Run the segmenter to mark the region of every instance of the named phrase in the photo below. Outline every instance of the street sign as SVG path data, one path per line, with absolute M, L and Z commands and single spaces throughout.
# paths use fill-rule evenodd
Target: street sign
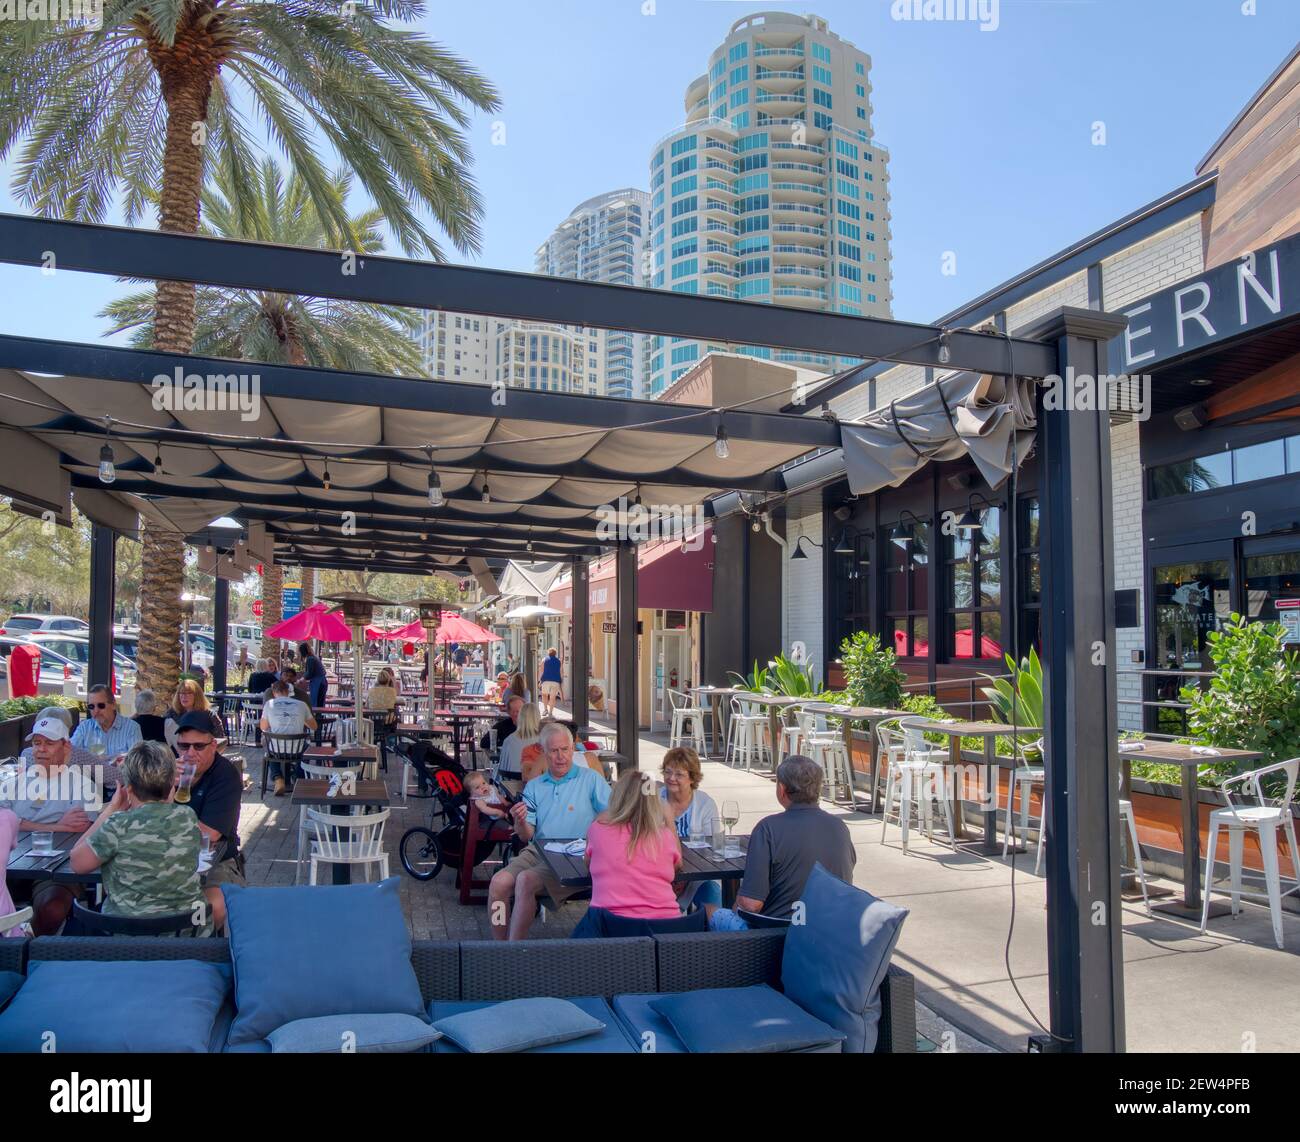
M 282 619 L 289 619 L 301 611 L 301 583 L 286 583 L 283 588 L 282 599 Z
M 1300 643 L 1300 598 L 1288 599 L 1274 599 L 1274 604 L 1278 612 L 1278 619 L 1287 632 L 1285 643 Z
M 611 634 L 617 634 L 617 624 L 614 622 L 602 622 L 602 633 Z
M 252 612 L 254 617 L 261 618 L 263 614 L 263 603 L 261 599 L 255 599 L 252 604 Z

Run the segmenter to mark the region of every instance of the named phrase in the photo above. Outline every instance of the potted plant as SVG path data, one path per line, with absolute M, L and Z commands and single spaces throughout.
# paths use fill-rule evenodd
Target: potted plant
M 1037 727 L 1041 730 L 1044 714 L 1042 664 L 1032 646 L 1028 656 L 1018 664 L 1010 654 L 1004 656 L 1010 674 L 1009 678 L 984 677 L 993 685 L 981 689 L 989 701 L 994 718 L 998 721 L 1019 726 Z M 1026 761 L 1037 762 L 1041 756 L 1037 744 L 1022 744 L 1020 748 Z

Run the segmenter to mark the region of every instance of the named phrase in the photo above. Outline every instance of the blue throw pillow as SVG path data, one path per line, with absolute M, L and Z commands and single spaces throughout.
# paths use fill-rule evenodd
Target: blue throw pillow
M 739 988 L 706 989 L 669 995 L 651 1002 L 649 1006 L 667 1019 L 690 1053 L 741 1053 L 784 1052 L 834 1046 L 845 1038 L 844 1034 L 804 1011 L 800 1006 L 765 984 Z
M 879 992 L 904 920 L 908 911 L 843 882 L 816 863 L 802 893 L 804 924 L 791 924 L 784 945 L 781 982 L 784 993 L 806 1010 L 847 1034 L 844 1051 L 852 1054 L 875 1051 L 881 1007 Z
M 440 1033 L 421 1019 L 402 1014 L 358 1014 L 320 1017 L 295 1021 L 277 1029 L 268 1036 L 273 1053 L 394 1053 L 418 1051 L 440 1037 Z
M 605 1029 L 604 1023 L 590 1016 L 568 1000 L 553 998 L 531 998 L 506 1001 L 488 1007 L 443 1018 L 432 1024 L 436 1030 L 468 1053 L 496 1053 L 517 1052 L 597 1034 Z
M 27 980 L 0 1016 L 0 1052 L 38 1052 L 51 1049 L 60 1053 L 209 1052 L 214 1024 L 231 987 L 230 965 L 181 960 L 163 963 L 136 961 L 39 961 L 29 964 Z
M 4 1009 L 12 997 L 24 983 L 25 977 L 20 973 L 9 971 L 0 971 L 0 1012 Z
M 411 939 L 401 910 L 396 877 L 374 884 L 264 888 L 223 885 L 235 982 L 237 1013 L 228 1039 L 231 1046 L 263 1039 L 287 1023 L 324 1016 L 378 1013 L 426 1017 L 418 981 L 410 961 Z

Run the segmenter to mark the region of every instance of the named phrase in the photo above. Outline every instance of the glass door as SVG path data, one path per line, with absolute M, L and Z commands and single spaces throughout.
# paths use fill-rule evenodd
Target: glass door
M 1196 673 L 1213 669 L 1208 650 L 1208 634 L 1222 626 L 1232 611 L 1231 559 L 1207 557 L 1188 551 L 1185 561 L 1157 564 L 1153 570 L 1154 655 L 1148 669 L 1167 673 L 1156 674 L 1148 686 L 1147 701 L 1178 702 L 1182 686 L 1196 683 Z M 1177 734 L 1185 732 L 1185 717 L 1182 710 L 1172 706 L 1155 706 L 1155 732 Z M 1215 550 L 1223 550 L 1223 545 L 1215 545 Z
M 1251 620 L 1282 623 L 1288 633 L 1288 644 L 1300 649 L 1300 534 L 1286 537 L 1248 540 L 1243 543 L 1242 579 L 1243 583 L 1243 613 Z
M 687 647 L 686 631 L 682 630 L 660 630 L 652 631 L 653 685 L 652 689 L 651 732 L 670 729 L 671 725 L 672 706 L 668 691 L 679 689 L 687 673 L 686 651 Z

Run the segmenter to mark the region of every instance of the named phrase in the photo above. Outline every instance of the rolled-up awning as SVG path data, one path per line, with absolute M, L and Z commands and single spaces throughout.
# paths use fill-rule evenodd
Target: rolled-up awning
M 931 461 L 953 460 L 968 454 L 990 487 L 997 487 L 1009 476 L 1014 463 L 1021 463 L 1032 448 L 1036 426 L 1034 380 L 985 374 L 957 373 L 918 390 L 866 416 L 860 424 L 841 424 L 842 449 L 851 492 L 861 495 L 904 483 L 913 473 Z

